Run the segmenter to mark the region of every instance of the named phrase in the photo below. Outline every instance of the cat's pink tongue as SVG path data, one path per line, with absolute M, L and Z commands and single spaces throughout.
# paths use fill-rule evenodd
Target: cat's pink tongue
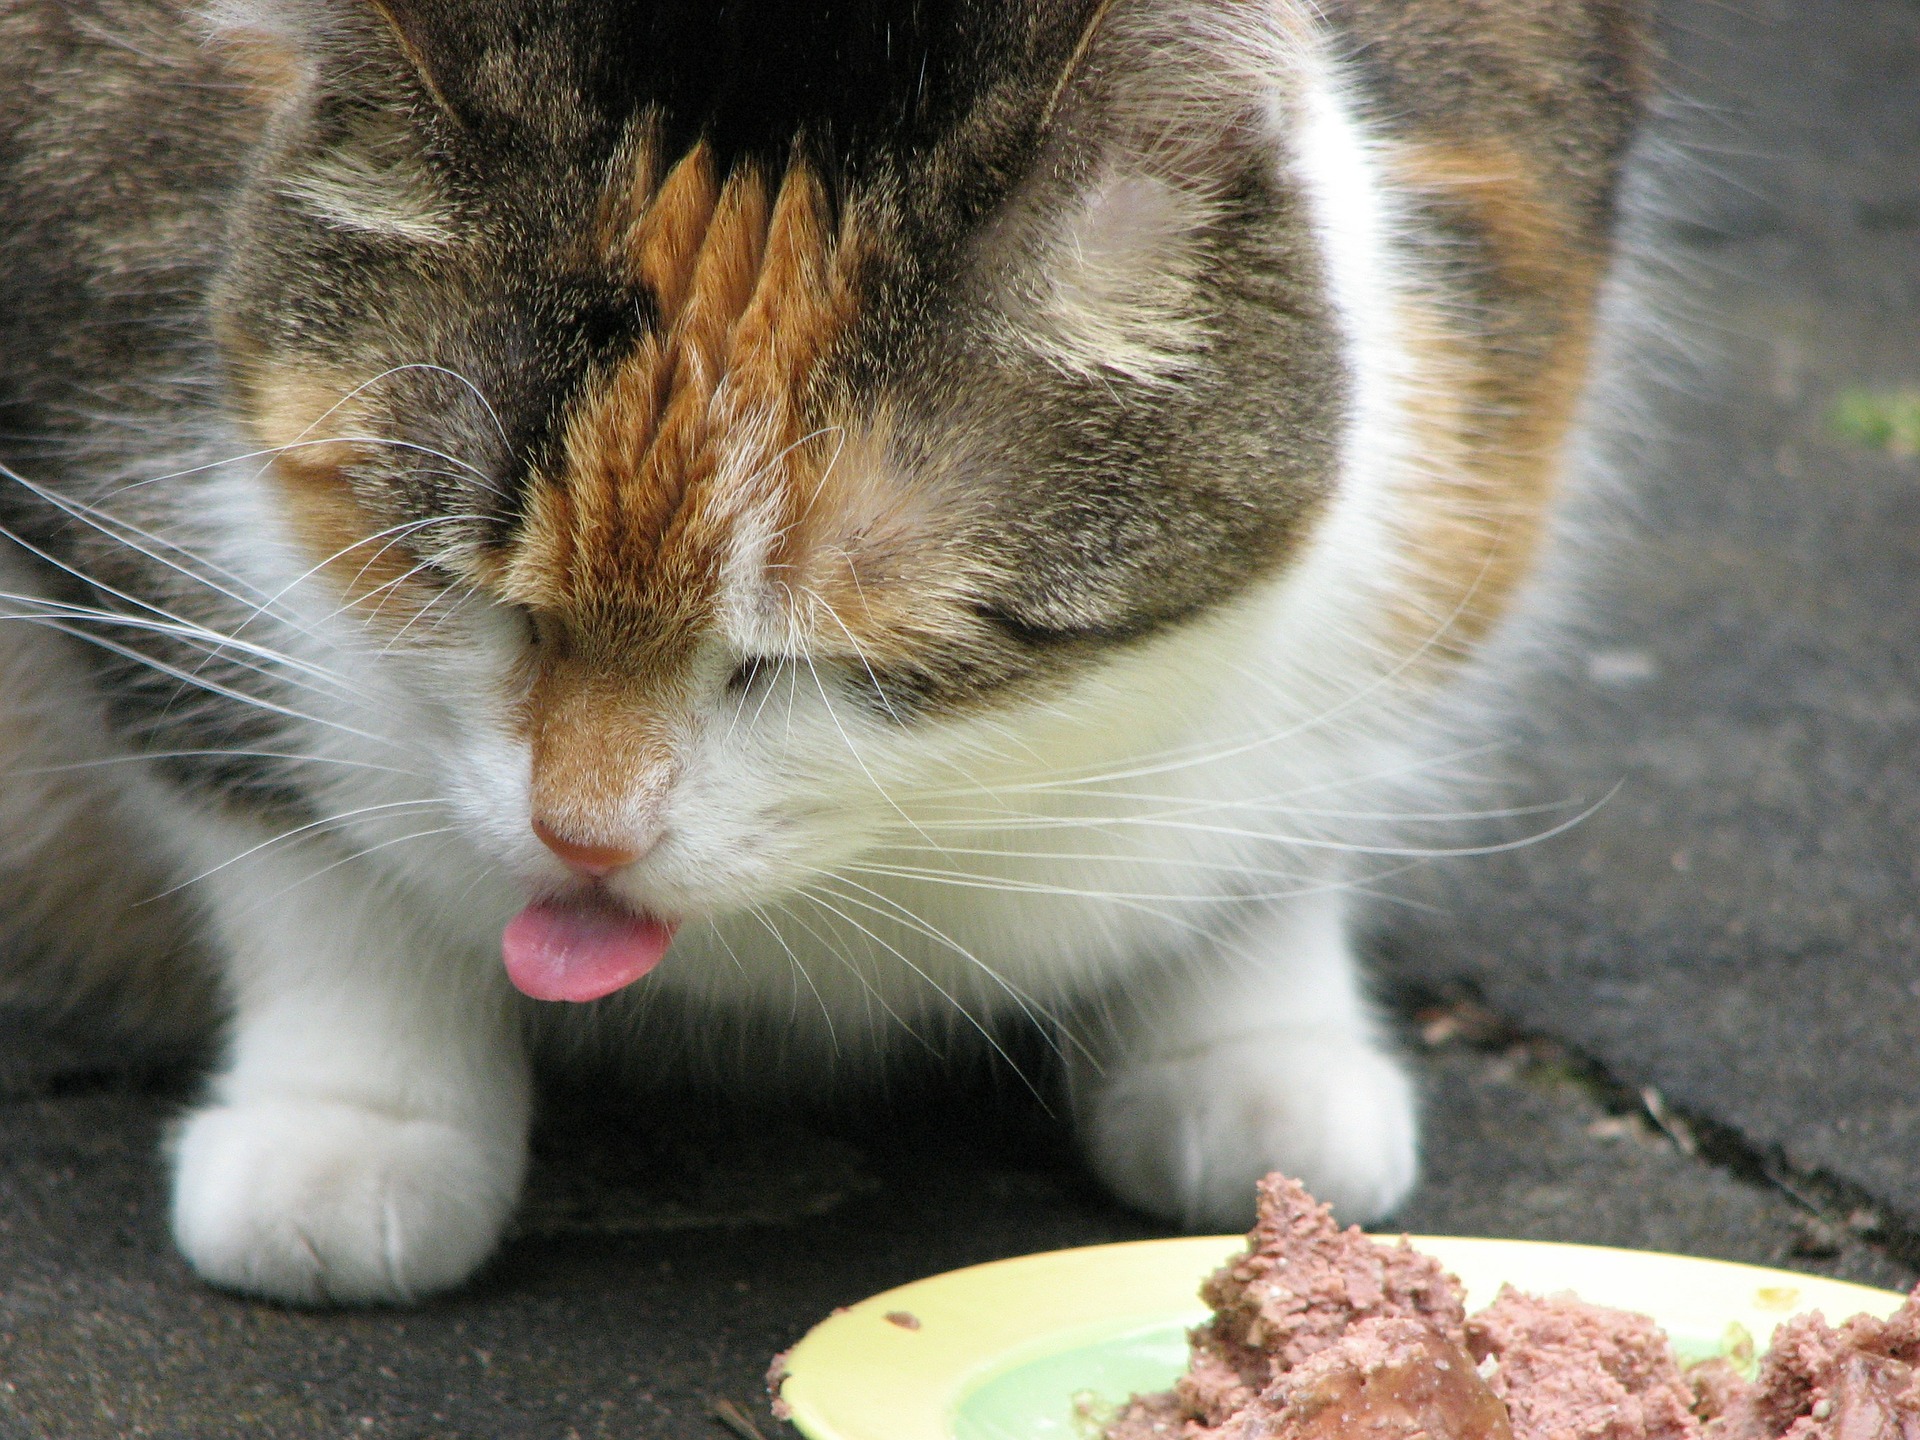
M 502 938 L 502 951 L 509 979 L 521 992 L 535 999 L 583 1002 L 598 999 L 640 979 L 662 961 L 673 939 L 677 926 L 603 904 L 540 902 L 528 905 L 506 925 Z

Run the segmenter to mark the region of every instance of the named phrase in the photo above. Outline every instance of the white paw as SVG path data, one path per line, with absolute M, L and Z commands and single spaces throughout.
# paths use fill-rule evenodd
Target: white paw
M 1243 1230 L 1254 1220 L 1254 1182 L 1275 1169 L 1297 1178 L 1347 1222 L 1365 1223 L 1390 1212 L 1413 1184 L 1416 1167 L 1416 1118 L 1413 1088 L 1394 1060 L 1360 1036 L 1322 1037 L 1275 1031 L 1131 1068 L 1114 1068 L 1087 1088 L 1078 1107 L 1082 1144 L 1096 1173 L 1124 1201 L 1192 1229 Z
M 438 1120 L 408 1118 L 343 1102 L 295 1099 L 212 1105 L 190 1116 L 174 1141 L 173 1227 L 176 1241 L 199 1274 L 217 1285 L 297 1304 L 403 1302 L 460 1283 L 492 1250 L 517 1198 L 523 1163 L 518 1147 Z

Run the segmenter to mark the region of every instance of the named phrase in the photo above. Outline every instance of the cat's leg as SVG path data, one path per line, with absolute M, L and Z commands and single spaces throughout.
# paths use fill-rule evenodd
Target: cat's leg
M 1416 1160 L 1416 1104 L 1410 1081 L 1383 1043 L 1362 992 L 1337 892 L 1328 891 L 1275 906 L 1215 945 L 1214 954 L 1190 957 L 1106 1001 L 1107 1043 L 1071 1072 L 1082 1145 L 1095 1171 L 1123 1200 L 1194 1229 L 1244 1230 L 1253 1218 L 1255 1180 L 1276 1168 L 1296 1177 L 1347 1221 L 1369 1221 L 1389 1211 L 1412 1185 Z
M 228 967 L 234 1013 L 228 1064 L 207 1103 L 188 1116 L 172 1141 L 174 1237 L 194 1267 L 214 1284 L 297 1303 L 406 1301 L 465 1280 L 492 1250 L 517 1200 L 524 1172 L 529 1106 L 528 1068 L 504 985 L 469 956 L 451 957 L 410 910 L 358 865 L 291 860 L 265 850 L 207 878 Z

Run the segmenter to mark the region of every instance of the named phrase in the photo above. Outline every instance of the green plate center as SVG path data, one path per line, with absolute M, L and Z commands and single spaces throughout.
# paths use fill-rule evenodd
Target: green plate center
M 1156 1323 L 1093 1343 L 1057 1351 L 1000 1373 L 966 1394 L 955 1417 L 954 1440 L 1094 1440 L 1121 1403 L 1133 1394 L 1167 1388 L 1187 1368 L 1187 1327 L 1204 1316 L 1189 1321 Z

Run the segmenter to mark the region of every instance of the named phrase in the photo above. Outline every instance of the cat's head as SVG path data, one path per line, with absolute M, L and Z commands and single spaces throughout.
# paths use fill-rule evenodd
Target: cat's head
M 781 892 L 890 823 L 916 788 L 959 785 L 983 750 L 1029 744 L 1023 716 L 1070 731 L 1124 714 L 1115 665 L 1285 569 L 1331 488 L 1347 382 L 1307 206 L 1285 178 L 1288 78 L 1299 45 L 1282 7 L 1171 0 L 866 0 L 809 6 L 774 0 L 226 0 L 212 18 L 262 134 L 215 302 L 238 409 L 276 459 L 268 482 L 305 565 L 329 578 L 384 665 L 414 668 L 452 733 L 447 768 L 480 842 L 536 892 L 618 860 L 606 883 L 629 905 L 676 920 Z

